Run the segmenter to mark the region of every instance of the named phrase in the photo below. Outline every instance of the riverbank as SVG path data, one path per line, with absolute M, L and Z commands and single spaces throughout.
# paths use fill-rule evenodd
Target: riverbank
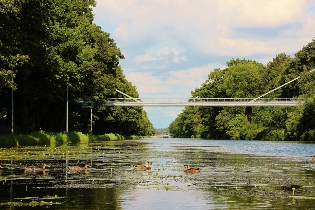
M 70 144 L 71 145 L 83 144 L 87 144 L 94 141 L 111 141 L 116 140 L 135 139 L 144 138 L 139 136 L 133 135 L 129 136 L 118 134 L 111 133 L 107 134 L 99 135 L 88 135 L 81 133 L 83 132 L 56 133 L 40 131 L 27 135 L 20 134 L 18 135 L 0 135 L 0 147 L 7 148 L 13 147 L 28 146 L 48 146 L 53 147 Z

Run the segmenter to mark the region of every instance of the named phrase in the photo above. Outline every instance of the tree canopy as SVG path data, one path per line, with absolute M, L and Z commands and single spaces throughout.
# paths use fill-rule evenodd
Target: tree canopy
M 296 140 L 315 141 L 315 94 L 314 90 L 315 82 L 315 72 L 309 73 L 309 71 L 315 68 L 315 40 L 312 40 L 309 44 L 296 53 L 294 57 L 292 58 L 284 53 L 279 54 L 265 66 L 262 64 L 252 60 L 240 59 L 232 59 L 226 63 L 226 69 L 215 69 L 208 75 L 208 79 L 204 82 L 200 88 L 196 88 L 192 93 L 192 98 L 255 98 L 295 78 L 300 76 L 300 79 L 292 83 L 265 96 L 268 98 L 292 98 L 299 97 L 308 99 L 304 104 L 294 107 L 192 107 L 186 107 L 170 125 L 169 129 L 173 136 L 180 137 L 195 137 L 215 139 L 280 140 Z
M 83 107 L 75 102 L 80 100 L 93 101 L 96 105 L 93 109 L 93 121 L 94 131 L 101 134 L 108 132 L 117 132 L 124 134 L 148 135 L 155 132 L 143 108 L 105 108 L 101 106 L 110 97 L 119 97 L 115 91 L 117 89 L 138 98 L 137 89 L 126 79 L 118 60 L 125 58 L 113 39 L 92 21 L 94 17 L 92 10 L 96 4 L 96 0 L 0 0 L 0 95 L 1 99 L 0 106 L 0 116 L 11 116 L 11 90 L 14 89 L 14 116 L 16 129 L 20 132 L 27 133 L 42 129 L 48 131 L 64 131 L 66 120 L 66 101 L 67 89 L 69 96 L 69 129 L 88 133 L 90 125 L 90 109 Z M 10 118 L 0 119 L 0 123 L 5 133 L 10 126 Z

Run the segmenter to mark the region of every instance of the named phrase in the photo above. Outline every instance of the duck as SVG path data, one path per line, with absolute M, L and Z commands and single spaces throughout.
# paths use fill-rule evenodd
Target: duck
M 69 168 L 70 172 L 76 173 L 77 172 L 86 172 L 89 166 L 90 165 L 86 164 L 82 167 L 80 166 L 69 166 Z
M 31 165 L 33 166 L 29 166 L 25 167 L 25 172 L 30 173 L 38 173 L 45 172 L 46 168 L 46 167 L 50 167 L 48 164 L 44 163 L 42 167 Z
M 198 168 L 188 168 L 188 165 L 184 165 L 184 172 L 187 173 L 200 173 L 200 169 Z
M 314 157 L 312 159 L 315 164 L 315 154 Z
M 143 165 L 139 165 L 135 166 L 135 169 L 139 171 L 151 170 L 152 162 L 146 162 L 149 164 L 147 166 Z
M 298 189 L 302 187 L 301 185 L 293 184 L 282 184 L 281 186 L 283 190 L 288 190 L 289 191 Z

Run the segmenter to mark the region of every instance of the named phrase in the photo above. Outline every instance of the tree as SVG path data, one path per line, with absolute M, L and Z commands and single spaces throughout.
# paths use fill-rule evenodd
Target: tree
M 22 35 L 19 30 L 19 25 L 21 9 L 21 3 L 13 0 L 6 1 L 1 1 L 0 4 L 0 66 L 0 93 L 8 88 L 16 89 L 16 85 L 14 82 L 14 80 L 17 68 L 23 64 L 28 61 L 28 56 L 22 53 L 20 46 L 20 41 L 19 39 Z M 14 34 L 14 36 L 11 35 Z
M 1 97 L 6 99 L 0 102 L 0 111 L 9 115 L 11 94 L 10 88 L 15 88 L 14 96 L 15 108 L 15 126 L 21 132 L 27 133 L 42 129 L 48 131 L 64 131 L 66 122 L 66 102 L 68 93 L 69 105 L 69 130 L 74 130 L 88 132 L 90 123 L 90 110 L 75 101 L 92 101 L 94 106 L 93 119 L 98 120 L 103 120 L 111 116 L 116 116 L 113 128 L 126 129 L 126 133 L 136 132 L 133 134 L 151 132 L 153 128 L 149 122 L 142 108 L 123 108 L 115 111 L 102 107 L 108 98 L 116 95 L 115 89 L 119 87 L 125 93 L 138 97 L 136 89 L 125 77 L 118 61 L 124 58 L 113 39 L 97 25 L 93 23 L 92 7 L 96 5 L 94 0 L 79 0 L 75 1 L 69 0 L 8 0 L 0 2 L 1 6 L 0 14 L 2 18 L 0 24 L 1 29 L 0 50 L 0 81 L 4 81 L 0 87 Z M 106 113 L 96 112 L 103 109 Z M 10 121 L 7 119 L 5 123 L 9 125 Z M 94 121 L 96 128 L 99 124 Z M 127 116 L 134 118 L 130 120 Z
M 266 87 L 266 91 L 269 91 L 274 89 L 284 84 L 283 81 L 283 76 L 292 61 L 292 58 L 284 53 L 281 53 L 276 56 L 272 61 L 267 64 L 266 69 L 263 74 L 262 79 Z M 276 91 L 266 95 L 266 97 L 273 98 L 277 98 L 281 96 L 283 88 L 281 88 Z

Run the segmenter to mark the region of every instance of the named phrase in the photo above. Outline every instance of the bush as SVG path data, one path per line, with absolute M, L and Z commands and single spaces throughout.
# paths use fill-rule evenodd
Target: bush
M 107 134 L 104 134 L 108 136 L 110 140 L 119 140 L 119 135 L 111 133 Z
M 14 135 L 1 135 L 0 138 L 0 147 L 3 147 L 8 148 L 17 146 L 17 141 Z
M 77 135 L 78 135 L 80 140 L 80 144 L 85 144 L 89 143 L 89 137 L 81 132 L 78 132 Z
M 270 130 L 267 132 L 266 133 L 265 138 L 263 140 L 281 141 L 283 141 L 285 138 L 285 130 L 283 129 L 273 129 L 275 130 Z
M 74 144 L 74 145 L 79 143 L 80 142 L 80 138 L 78 134 L 79 133 L 74 132 L 70 132 L 66 135 L 68 136 L 68 140 L 69 144 Z
M 45 131 L 39 130 L 41 131 L 36 132 L 31 135 L 33 139 L 34 138 L 37 139 L 39 145 L 48 145 L 49 147 L 50 143 L 50 140 L 52 136 L 52 135 L 49 134 L 44 132 Z
M 91 136 L 90 137 L 90 141 L 106 141 L 111 139 L 106 135 L 93 135 Z
M 140 139 L 141 137 L 134 135 L 130 135 L 132 136 L 126 136 L 125 139 L 132 139 L 132 140 L 136 139 Z
M 41 146 L 46 145 L 52 147 L 56 147 L 69 144 L 75 145 L 80 144 L 87 144 L 91 141 L 109 141 L 129 139 L 139 139 L 140 137 L 135 135 L 127 136 L 112 133 L 101 135 L 94 135 L 90 136 L 86 135 L 81 132 L 59 133 L 47 133 L 41 130 L 42 131 L 35 132 L 29 135 L 0 135 L 0 147 L 5 147 L 7 148 L 19 146 Z
M 301 140 L 304 141 L 315 141 L 315 130 L 313 129 L 311 130 L 309 130 L 305 132 L 301 135 Z
M 76 145 L 80 143 L 88 143 L 89 141 L 89 137 L 81 132 L 70 132 L 67 134 L 69 143 L 73 145 Z
M 133 139 L 137 139 L 141 138 L 135 135 L 128 136 L 124 136 L 119 134 L 108 133 L 110 134 L 98 135 L 94 135 L 90 136 L 90 141 L 105 141 L 116 140 Z
M 66 133 L 58 133 L 54 135 L 55 139 L 54 137 L 55 142 L 55 146 L 61 146 L 65 144 L 67 144 L 68 140 L 68 137 Z M 52 141 L 51 144 L 52 146 Z

